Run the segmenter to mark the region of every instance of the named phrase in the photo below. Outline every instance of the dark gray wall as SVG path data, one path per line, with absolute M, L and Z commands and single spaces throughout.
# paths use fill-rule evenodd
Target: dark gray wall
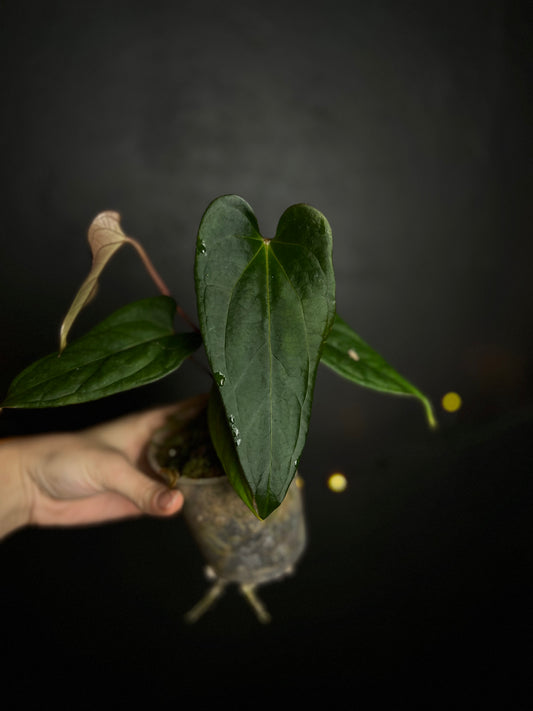
M 306 201 L 324 212 L 333 226 L 339 310 L 367 340 L 434 399 L 441 422 L 440 434 L 429 436 L 417 404 L 356 391 L 327 373 L 320 373 L 309 442 L 301 465 L 307 478 L 311 541 L 308 557 L 295 581 L 271 588 L 269 601 L 279 624 L 259 633 L 238 600 L 228 600 L 196 633 L 182 629 L 179 614 L 203 587 L 194 552 L 178 552 L 159 522 L 139 522 L 80 532 L 22 532 L 3 545 L 10 616 L 24 617 L 36 591 L 43 603 L 32 608 L 31 622 L 65 665 L 91 664 L 102 674 L 120 666 L 124 674 L 141 669 L 137 644 L 159 663 L 164 694 L 171 669 L 180 666 L 194 643 L 198 658 L 229 670 L 233 655 L 285 684 L 298 657 L 308 666 L 294 671 L 303 689 L 385 688 L 403 658 L 401 678 L 409 692 L 422 682 L 408 671 L 427 662 L 426 674 L 444 694 L 446 678 L 437 672 L 463 644 L 465 677 L 468 657 L 481 654 L 477 680 L 502 657 L 498 648 L 490 657 L 490 624 L 511 644 L 503 613 L 524 587 L 516 578 L 530 529 L 525 527 L 530 414 L 532 330 L 530 156 L 531 89 L 528 58 L 531 36 L 524 3 L 490 2 L 120 2 L 0 2 L 1 157 L 0 288 L 1 299 L 0 390 L 30 361 L 56 348 L 57 327 L 90 264 L 85 235 L 91 219 L 104 208 L 121 211 L 125 230 L 142 241 L 180 302 L 194 313 L 192 270 L 195 234 L 204 209 L 216 195 L 237 192 L 252 204 L 265 234 L 273 234 L 280 213 L 291 203 Z M 190 367 L 168 381 L 102 403 L 51 413 L 2 413 L 0 435 L 78 426 L 208 387 L 200 374 Z M 86 326 L 124 302 L 154 293 L 134 255 L 117 255 L 82 323 Z M 325 478 L 336 467 L 347 472 L 351 486 L 341 498 L 327 492 Z M 465 406 L 454 417 L 439 410 L 440 396 L 451 389 L 461 392 Z M 40 639 L 32 666 L 47 655 L 46 642 Z M 23 658 L 14 630 L 9 641 Z M 178 569 L 168 574 L 168 558 Z M 512 668 L 520 676 L 520 656 Z

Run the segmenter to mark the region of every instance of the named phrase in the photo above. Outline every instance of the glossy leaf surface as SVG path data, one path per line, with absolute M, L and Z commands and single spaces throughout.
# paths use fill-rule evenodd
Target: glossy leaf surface
M 211 439 L 218 457 L 223 466 L 224 470 L 236 492 L 253 513 L 256 514 L 252 492 L 247 482 L 239 459 L 234 441 L 230 424 L 227 419 L 222 400 L 217 387 L 213 386 L 208 403 L 208 423 Z
M 201 337 L 197 333 L 174 334 L 173 324 L 176 308 L 174 300 L 165 295 L 132 303 L 116 311 L 86 334 L 69 344 L 61 354 L 52 354 L 32 364 L 14 379 L 2 407 L 38 408 L 74 404 L 94 400 L 156 381 L 179 367 L 184 360 L 201 345 Z
M 436 427 L 436 422 L 431 404 L 427 397 L 389 365 L 383 358 L 355 333 L 347 323 L 340 317 L 336 315 L 334 323 L 323 349 L 321 361 L 327 366 L 345 378 L 361 386 L 382 392 L 416 397 L 423 404 L 428 422 L 431 427 Z
M 308 205 L 296 205 L 287 209 L 280 219 L 275 237 L 270 241 L 262 237 L 250 206 L 238 196 L 225 196 L 212 202 L 203 217 L 198 234 L 195 274 L 199 319 L 207 355 L 219 389 L 238 455 L 260 517 L 264 518 L 281 503 L 293 477 L 307 436 L 316 371 L 323 341 L 331 326 L 335 314 L 334 279 L 331 256 L 332 246 L 331 230 L 323 215 Z

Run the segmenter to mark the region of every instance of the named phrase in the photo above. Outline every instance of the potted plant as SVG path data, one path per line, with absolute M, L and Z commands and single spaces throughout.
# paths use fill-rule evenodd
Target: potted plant
M 331 230 L 324 215 L 304 203 L 289 207 L 281 216 L 274 239 L 263 238 L 251 207 L 239 196 L 227 195 L 215 199 L 205 211 L 198 230 L 194 271 L 198 314 L 198 327 L 176 303 L 139 242 L 123 234 L 118 213 L 104 212 L 96 217 L 88 232 L 94 262 L 61 326 L 59 351 L 32 364 L 14 379 L 2 404 L 3 408 L 46 408 L 90 401 L 153 382 L 176 370 L 203 345 L 212 382 L 210 392 L 178 405 L 166 428 L 155 434 L 148 453 L 155 470 L 171 486 L 181 486 L 185 496 L 184 515 L 217 581 L 204 599 L 192 611 L 189 619 L 197 619 L 230 581 L 238 583 L 263 622 L 269 617 L 255 594 L 256 586 L 289 573 L 304 549 L 305 535 L 297 470 L 307 434 L 318 366 L 323 364 L 357 385 L 384 392 L 415 397 L 422 403 L 430 426 L 436 426 L 430 401 L 360 338 L 336 312 Z M 126 305 L 71 343 L 67 343 L 69 331 L 78 314 L 94 295 L 100 274 L 114 253 L 126 243 L 135 247 L 161 294 Z M 186 330 L 175 330 L 176 313 L 185 321 Z

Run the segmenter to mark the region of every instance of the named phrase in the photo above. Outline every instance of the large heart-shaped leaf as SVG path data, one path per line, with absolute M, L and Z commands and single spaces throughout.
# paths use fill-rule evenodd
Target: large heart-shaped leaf
M 196 333 L 175 334 L 172 326 L 177 306 L 171 297 L 159 296 L 132 303 L 116 311 L 86 334 L 74 341 L 60 354 L 52 354 L 32 364 L 14 379 L 2 407 L 40 408 L 73 404 L 94 400 L 158 380 L 179 367 L 184 360 L 201 345 L 201 336 Z
M 424 394 L 402 376 L 362 339 L 353 330 L 342 318 L 336 315 L 333 325 L 323 349 L 321 360 L 326 365 L 343 377 L 361 386 L 382 392 L 416 397 L 423 404 L 428 422 L 431 427 L 436 427 L 436 421 L 430 401 Z
M 293 477 L 307 435 L 316 371 L 323 342 L 331 326 L 335 311 L 335 286 L 331 255 L 332 249 L 331 230 L 324 216 L 312 207 L 299 204 L 288 208 L 280 219 L 275 237 L 271 241 L 262 237 L 250 205 L 237 196 L 224 196 L 211 203 L 203 217 L 198 233 L 195 275 L 200 324 L 208 358 L 220 392 L 244 474 L 254 497 L 258 514 L 264 518 L 281 503 Z

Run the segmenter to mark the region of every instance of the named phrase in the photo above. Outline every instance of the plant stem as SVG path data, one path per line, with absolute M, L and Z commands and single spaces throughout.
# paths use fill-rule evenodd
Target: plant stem
M 140 243 L 131 238 L 127 238 L 129 242 L 133 245 L 141 259 L 150 276 L 161 293 L 167 296 L 171 296 L 171 292 L 151 261 L 148 255 Z M 198 333 L 201 332 L 199 328 L 189 317 L 179 304 L 176 304 L 176 310 L 180 317 L 184 319 L 191 328 Z

